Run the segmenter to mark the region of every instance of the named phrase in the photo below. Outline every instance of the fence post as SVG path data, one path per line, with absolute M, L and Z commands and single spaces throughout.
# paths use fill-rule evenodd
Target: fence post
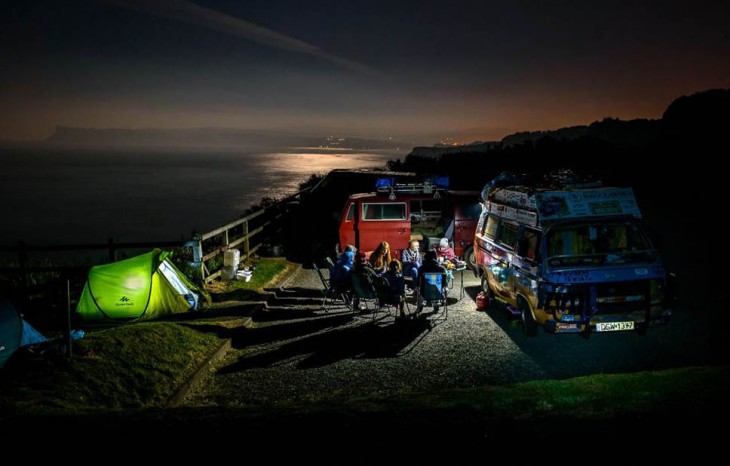
M 244 254 L 242 254 L 242 256 L 247 258 L 248 260 L 249 246 L 249 239 L 247 238 L 246 237 L 243 243 Z M 242 233 L 245 238 L 249 233 L 248 219 L 242 223 Z
M 71 334 L 72 330 L 71 325 L 71 310 L 70 287 L 70 280 L 66 279 L 67 305 L 66 336 L 67 351 L 66 355 L 68 359 L 72 359 L 72 338 Z
M 203 257 L 202 242 L 199 235 L 196 235 L 194 239 L 184 244 L 192 249 L 193 257 L 193 261 L 192 265 L 200 272 L 200 276 L 203 283 L 205 282 L 205 270 L 203 262 Z

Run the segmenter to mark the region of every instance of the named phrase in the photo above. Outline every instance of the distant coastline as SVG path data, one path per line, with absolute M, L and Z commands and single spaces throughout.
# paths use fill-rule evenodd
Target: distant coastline
M 204 148 L 235 148 L 256 149 L 288 147 L 293 148 L 308 148 L 312 150 L 379 150 L 406 151 L 407 145 L 400 142 L 341 136 L 330 136 L 310 135 L 268 130 L 252 130 L 221 128 L 165 129 L 146 128 L 142 129 L 126 129 L 112 128 L 104 129 L 57 126 L 53 134 L 41 142 L 50 146 L 74 146 L 81 147 L 88 146 L 109 148 L 122 147 Z

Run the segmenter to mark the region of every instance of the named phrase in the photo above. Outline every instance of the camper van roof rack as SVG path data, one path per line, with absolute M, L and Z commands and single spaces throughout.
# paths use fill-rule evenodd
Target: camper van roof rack
M 429 194 L 435 194 L 439 191 L 448 190 L 449 184 L 449 178 L 442 176 L 426 177 L 422 180 L 411 182 L 402 182 L 398 181 L 394 178 L 378 178 L 376 181 L 376 190 L 380 193 L 398 193 Z
M 569 169 L 558 169 L 544 174 L 538 177 L 529 174 L 525 174 L 517 176 L 505 171 L 486 184 L 483 189 L 481 194 L 482 200 L 493 197 L 495 193 L 501 190 L 507 190 L 517 192 L 522 192 L 531 195 L 539 191 L 565 191 L 598 188 L 603 187 L 603 183 L 592 175 L 578 174 Z

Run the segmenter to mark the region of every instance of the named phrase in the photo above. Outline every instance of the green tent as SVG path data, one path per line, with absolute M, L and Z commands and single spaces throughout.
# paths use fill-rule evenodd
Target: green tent
M 84 288 L 76 310 L 83 319 L 90 320 L 112 319 L 117 320 L 130 320 L 156 317 L 163 314 L 182 312 L 201 307 L 200 296 L 209 301 L 208 295 L 195 286 L 169 259 L 171 253 L 155 249 L 154 251 L 138 256 L 110 264 L 95 266 L 90 269 L 88 280 Z

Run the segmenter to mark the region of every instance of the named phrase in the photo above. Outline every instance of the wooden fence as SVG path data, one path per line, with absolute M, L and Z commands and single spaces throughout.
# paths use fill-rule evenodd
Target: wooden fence
M 251 229 L 250 222 L 265 213 L 267 209 L 260 209 L 240 219 L 198 236 L 193 242 L 193 248 L 194 266 L 200 270 L 200 277 L 207 283 L 222 275 L 222 269 L 210 271 L 206 265 L 206 262 L 214 259 L 228 250 L 241 246 L 240 262 L 245 261 L 262 246 L 264 242 L 252 243 L 251 238 L 263 232 L 268 222 Z M 219 238 L 219 245 L 206 253 L 206 244 L 215 238 Z M 240 227 L 241 235 L 236 238 L 230 233 Z
M 299 200 L 302 194 L 309 192 L 311 187 L 276 202 L 259 210 L 250 213 L 242 218 L 200 235 L 188 243 L 193 249 L 194 267 L 200 271 L 200 276 L 205 283 L 210 282 L 222 274 L 221 266 L 211 271 L 206 264 L 206 261 L 210 261 L 232 249 L 240 249 L 239 263 L 245 262 L 252 256 L 268 241 L 277 237 L 283 227 L 282 222 L 283 217 L 289 212 L 293 201 Z
M 282 219 L 291 207 L 292 203 L 309 189 L 292 195 L 277 202 L 248 214 L 242 218 L 197 236 L 190 240 L 147 242 L 115 242 L 111 237 L 106 243 L 86 244 L 49 245 L 45 246 L 29 245 L 21 242 L 13 246 L 0 246 L 0 253 L 10 253 L 16 257 L 15 265 L 0 265 L 0 273 L 11 273 L 20 275 L 23 288 L 28 288 L 29 274 L 35 272 L 51 272 L 66 273 L 77 272 L 102 262 L 98 259 L 91 264 L 55 265 L 39 265 L 30 258 L 35 253 L 57 253 L 85 251 L 107 251 L 108 262 L 117 261 L 119 251 L 133 249 L 172 248 L 189 248 L 192 261 L 191 266 L 200 273 L 199 279 L 207 283 L 220 276 L 222 272 L 222 262 L 215 259 L 229 249 L 239 248 L 241 252 L 240 261 L 244 262 L 252 256 L 269 240 L 275 240 L 282 227 Z

